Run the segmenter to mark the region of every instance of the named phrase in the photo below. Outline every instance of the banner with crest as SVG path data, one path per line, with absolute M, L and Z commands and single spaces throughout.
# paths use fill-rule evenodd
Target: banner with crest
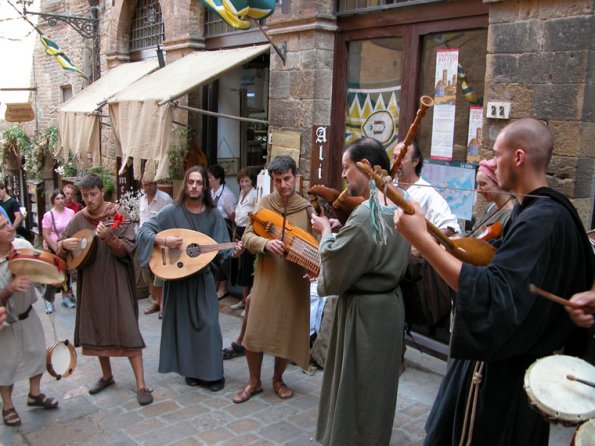
M 347 103 L 345 133 L 345 143 L 347 144 L 357 139 L 365 136 L 374 138 L 381 142 L 390 154 L 398 141 L 398 133 L 400 110 L 400 95 L 401 85 L 391 87 L 371 89 L 349 88 L 347 94 Z

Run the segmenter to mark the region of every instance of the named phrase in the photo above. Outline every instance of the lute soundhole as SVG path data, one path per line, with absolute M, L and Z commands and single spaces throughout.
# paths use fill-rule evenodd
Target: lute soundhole
M 195 243 L 192 243 L 187 246 L 186 250 L 186 254 L 191 258 L 195 258 L 199 256 L 201 254 L 201 250 L 200 245 L 199 245 Z

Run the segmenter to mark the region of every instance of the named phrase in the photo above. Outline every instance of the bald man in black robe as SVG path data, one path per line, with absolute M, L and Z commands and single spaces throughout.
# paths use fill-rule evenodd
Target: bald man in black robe
M 436 244 L 425 230 L 425 221 L 417 205 L 415 215 L 409 216 L 398 210 L 395 215 L 396 228 L 423 254 L 446 282 L 458 292 L 450 353 L 454 360 L 443 381 L 426 424 L 426 445 L 458 445 L 462 436 L 469 438 L 469 427 L 473 426 L 472 445 L 548 445 L 549 425 L 545 418 L 531 408 L 522 386 L 526 369 L 540 357 L 551 355 L 563 349 L 565 354 L 581 355 L 586 345 L 588 331 L 573 324 L 563 306 L 532 294 L 529 290 L 530 283 L 566 298 L 592 287 L 595 260 L 583 227 L 575 209 L 565 196 L 547 187 L 546 170 L 553 152 L 553 138 L 548 128 L 536 119 L 524 119 L 511 123 L 500 132 L 494 146 L 499 188 L 515 192 L 519 202 L 515 207 L 500 239 L 495 241 L 496 252 L 489 266 L 479 267 L 461 262 Z M 480 361 L 484 364 L 474 420 L 468 419 L 464 430 L 466 406 L 474 368 Z

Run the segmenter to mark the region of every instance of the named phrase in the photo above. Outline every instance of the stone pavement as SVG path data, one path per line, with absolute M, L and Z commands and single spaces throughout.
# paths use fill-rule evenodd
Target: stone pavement
M 112 363 L 116 385 L 95 396 L 88 395 L 88 387 L 101 376 L 97 359 L 80 355 L 74 375 L 58 381 L 45 373 L 42 383 L 42 391 L 60 400 L 60 409 L 48 411 L 25 406 L 29 383 L 20 382 L 15 385 L 14 396 L 15 406 L 23 421 L 22 426 L 13 429 L 0 423 L 0 445 L 69 445 L 173 445 L 182 446 L 205 445 L 317 445 L 314 439 L 322 375 L 321 370 L 308 375 L 295 366 L 289 366 L 285 376 L 286 383 L 295 390 L 295 397 L 281 401 L 271 390 L 272 358 L 266 356 L 263 365 L 263 393 L 240 405 L 233 404 L 231 398 L 247 383 L 248 374 L 245 358 L 225 361 L 226 388 L 215 394 L 206 389 L 186 386 L 183 378 L 174 374 L 157 373 L 160 333 L 160 322 L 156 314 L 147 316 L 141 313 L 148 304 L 148 299 L 139 300 L 141 328 L 147 347 L 144 351 L 145 377 L 148 386 L 154 390 L 155 403 L 141 408 L 137 403 L 133 375 L 127 359 L 117 358 Z M 401 378 L 391 445 L 422 445 L 425 421 L 446 367 L 445 363 L 409 348 L 406 353 L 407 368 Z M 239 311 L 229 310 L 229 305 L 238 302 L 233 296 L 221 300 L 221 324 L 225 346 L 235 339 L 240 328 Z M 74 311 L 57 305 L 55 323 L 58 340 L 73 339 Z M 43 322 L 48 344 L 55 342 L 50 317 L 46 316 L 43 302 L 39 301 L 35 306 Z M 568 445 L 572 429 L 554 428 L 550 445 Z M 58 294 L 55 303 L 61 302 Z

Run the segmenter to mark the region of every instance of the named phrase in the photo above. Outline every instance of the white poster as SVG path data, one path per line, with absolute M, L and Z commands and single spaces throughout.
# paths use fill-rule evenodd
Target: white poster
M 431 151 L 431 158 L 448 161 L 452 160 L 454 133 L 456 102 L 456 95 L 459 49 L 438 49 L 436 56 L 435 91 Z
M 467 154 L 467 162 L 480 162 L 480 150 L 482 142 L 483 106 L 471 106 L 470 109 L 469 122 Z

